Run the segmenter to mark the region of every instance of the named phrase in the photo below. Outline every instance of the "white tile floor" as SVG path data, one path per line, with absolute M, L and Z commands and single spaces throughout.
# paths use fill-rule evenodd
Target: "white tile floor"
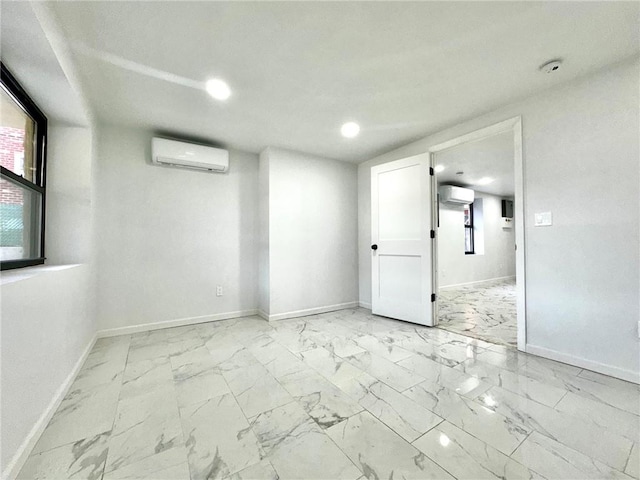
M 493 343 L 516 347 L 517 341 L 516 302 L 516 287 L 515 278 L 495 280 L 465 286 L 444 288 L 439 290 L 438 315 L 440 328 Z
M 78 377 L 23 468 L 20 479 L 268 479 L 509 478 L 639 478 L 639 389 L 636 385 L 446 331 L 413 325 L 374 316 L 361 308 L 309 317 L 268 323 L 255 317 L 202 324 L 99 340 Z

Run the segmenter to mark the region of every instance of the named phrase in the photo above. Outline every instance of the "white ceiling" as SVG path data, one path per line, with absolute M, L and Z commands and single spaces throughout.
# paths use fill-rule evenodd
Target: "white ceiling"
M 39 107 L 51 119 L 74 125 L 87 125 L 87 119 L 79 98 L 70 85 L 49 42 L 29 2 L 10 2 L 2 1 L 0 5 L 0 40 L 2 61 L 17 78 L 23 87 Z
M 520 98 L 638 54 L 638 2 L 142 2 L 57 2 L 51 4 L 72 50 L 76 68 L 90 104 L 100 119 L 113 123 L 150 128 L 207 139 L 226 146 L 256 152 L 271 145 L 354 162 L 362 161 L 402 144 Z M 204 82 L 215 75 L 228 81 L 234 93 L 226 103 L 216 102 L 204 93 Z M 553 76 L 537 72 L 537 66 L 556 56 L 566 59 L 563 68 Z M 361 123 L 361 135 L 354 140 L 342 139 L 338 129 L 348 119 Z
M 472 142 L 468 142 L 438 153 L 435 159 L 436 164 L 444 166 L 446 169 L 436 175 L 438 185 L 451 184 L 467 187 L 479 192 L 483 192 L 504 197 L 514 197 L 514 137 L 511 131 Z M 486 185 L 478 185 L 477 181 L 484 177 L 492 178 L 493 182 Z M 461 171 L 464 175 L 456 175 Z

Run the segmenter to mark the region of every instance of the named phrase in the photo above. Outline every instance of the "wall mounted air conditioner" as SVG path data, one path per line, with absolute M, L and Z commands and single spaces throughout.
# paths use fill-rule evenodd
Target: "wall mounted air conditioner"
M 152 163 L 160 165 L 179 167 L 211 172 L 227 172 L 229 165 L 229 154 L 227 150 L 155 137 L 152 140 Z
M 470 189 L 449 185 L 446 185 L 439 188 L 440 200 L 441 202 L 453 204 L 471 204 L 474 200 L 474 191 Z

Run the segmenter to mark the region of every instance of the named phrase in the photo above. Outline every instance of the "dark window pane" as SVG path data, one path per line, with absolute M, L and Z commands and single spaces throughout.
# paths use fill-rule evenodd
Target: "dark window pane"
M 40 246 L 40 239 L 42 200 L 42 195 L 4 177 L 0 179 L 0 261 L 32 259 L 41 257 Z

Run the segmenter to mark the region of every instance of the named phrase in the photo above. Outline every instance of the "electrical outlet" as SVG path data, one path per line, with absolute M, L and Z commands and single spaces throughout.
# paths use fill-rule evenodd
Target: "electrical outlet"
M 223 296 L 223 287 L 219 285 L 218 285 L 216 289 L 216 295 L 219 296 Z

